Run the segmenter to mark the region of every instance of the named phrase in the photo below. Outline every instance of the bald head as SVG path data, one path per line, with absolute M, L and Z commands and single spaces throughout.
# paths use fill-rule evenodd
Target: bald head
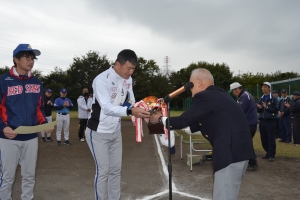
M 190 81 L 193 82 L 194 86 L 191 90 L 192 94 L 192 98 L 196 93 L 198 93 L 205 90 L 208 87 L 212 85 L 214 85 L 214 80 L 212 74 L 206 69 L 203 68 L 193 69 L 190 79 Z

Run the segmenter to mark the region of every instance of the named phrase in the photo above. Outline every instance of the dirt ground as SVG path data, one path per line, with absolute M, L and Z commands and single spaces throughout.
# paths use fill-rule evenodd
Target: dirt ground
M 59 147 L 56 145 L 56 141 L 43 143 L 39 140 L 39 152 L 36 177 L 35 200 L 90 200 L 94 199 L 94 193 L 93 184 L 95 172 L 95 164 L 86 142 L 79 142 L 77 134 L 78 126 L 78 119 L 71 119 L 70 132 L 70 138 L 71 146 L 63 145 Z M 147 128 L 144 128 L 145 134 L 142 143 L 135 143 L 135 130 L 130 121 L 122 121 L 123 148 L 123 161 L 121 187 L 121 200 L 134 199 L 142 199 L 146 200 L 155 199 L 161 200 L 170 199 L 168 190 L 169 186 L 168 175 L 166 164 L 168 163 L 167 148 L 160 145 L 157 141 L 154 135 L 147 134 Z M 295 200 L 300 199 L 300 159 L 294 159 L 277 157 L 273 163 L 258 158 L 259 169 L 255 171 L 247 171 L 244 177 L 240 190 L 238 199 L 243 200 L 257 199 L 262 200 Z M 178 136 L 176 139 L 176 152 L 172 157 L 172 180 L 173 182 L 172 199 L 212 199 L 213 174 L 212 170 L 211 161 L 204 162 L 202 166 L 197 164 L 193 165 L 193 173 L 187 163 L 188 144 L 184 144 L 183 149 L 183 160 L 180 159 L 180 141 Z M 13 188 L 13 200 L 19 200 L 21 195 L 21 180 L 20 169 L 18 169 L 15 182 Z M 257 152 L 258 157 L 262 156 L 263 152 Z M 55 131 L 51 136 L 55 139 Z M 201 154 L 198 151 L 193 154 Z M 161 161 L 161 156 L 164 161 Z

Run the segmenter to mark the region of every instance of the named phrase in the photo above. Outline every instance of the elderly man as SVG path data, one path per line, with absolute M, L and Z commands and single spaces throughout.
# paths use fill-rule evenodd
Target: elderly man
M 83 142 L 85 141 L 85 137 L 84 133 L 86 129 L 87 121 L 90 114 L 92 102 L 92 98 L 90 97 L 88 88 L 83 88 L 82 93 L 83 94 L 79 96 L 77 100 L 78 106 L 78 111 L 79 125 L 78 136 L 80 141 Z
M 270 92 L 271 84 L 268 82 L 264 82 L 265 83 L 261 84 L 262 87 L 262 91 L 264 95 L 260 98 L 258 103 L 257 104 L 257 110 L 259 114 L 259 118 L 260 122 L 259 125 L 261 140 L 262 145 L 266 153 L 262 158 L 267 159 L 271 162 L 273 162 L 275 158 L 276 150 L 275 133 L 277 116 L 278 112 L 277 99 L 273 97 L 273 96 Z
M 192 72 L 190 80 L 195 86 L 191 89 L 193 100 L 191 105 L 180 117 L 170 117 L 170 125 L 166 117 L 162 117 L 160 113 L 156 113 L 151 116 L 150 120 L 154 123 L 160 122 L 171 129 L 181 129 L 189 126 L 192 132 L 201 131 L 204 137 L 209 141 L 213 148 L 213 164 L 215 175 L 213 194 L 213 199 L 237 199 L 238 193 L 242 179 L 247 167 L 249 159 L 256 157 L 254 151 L 250 132 L 248 126 L 246 116 L 238 104 L 221 88 L 214 86 L 214 81 L 213 77 L 209 71 L 200 67 Z
M 296 146 L 300 146 L 300 93 L 299 91 L 295 91 L 294 93 L 293 91 L 293 96 L 294 102 L 292 105 L 288 103 L 285 103 L 285 106 L 289 108 L 290 110 L 292 120 L 293 124 L 293 141 L 295 145 Z
M 252 139 L 253 138 L 255 134 L 257 129 L 257 125 L 258 121 L 256 104 L 254 99 L 250 93 L 244 90 L 241 84 L 237 82 L 235 82 L 230 85 L 230 91 L 236 98 L 237 96 L 237 102 L 241 107 L 245 114 L 246 115 L 249 128 L 251 135 Z M 256 159 L 250 159 L 248 165 L 247 170 L 254 170 L 258 168 L 257 161 Z

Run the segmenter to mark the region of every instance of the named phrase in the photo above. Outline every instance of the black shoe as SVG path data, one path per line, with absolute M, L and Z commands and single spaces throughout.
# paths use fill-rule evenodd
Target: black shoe
M 60 146 L 61 145 L 61 141 L 57 141 L 57 145 Z
M 268 159 L 270 157 L 266 155 L 261 157 L 263 159 Z
M 50 138 L 52 137 L 47 137 L 47 141 L 54 141 Z
M 274 157 L 272 156 L 269 157 L 269 162 L 274 162 Z
M 46 142 L 45 139 L 45 137 L 42 137 L 41 140 L 42 142 Z
M 72 145 L 71 144 L 67 139 L 64 143 L 64 144 L 68 145 Z
M 245 170 L 250 171 L 256 170 L 255 169 L 253 165 L 248 165 L 247 169 Z
M 287 142 L 284 140 L 280 139 L 279 142 Z

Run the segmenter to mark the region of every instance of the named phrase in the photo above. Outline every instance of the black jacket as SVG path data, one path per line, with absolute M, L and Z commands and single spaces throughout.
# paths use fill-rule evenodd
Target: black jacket
M 290 107 L 291 117 L 294 118 L 300 117 L 300 98 L 298 98 L 298 99 L 294 101 L 294 102 Z
M 233 163 L 248 160 L 256 157 L 253 147 L 251 135 L 245 114 L 241 108 L 227 92 L 220 88 L 215 86 L 209 86 L 206 90 L 195 94 L 191 105 L 180 117 L 170 117 L 170 129 L 181 129 L 185 127 L 190 126 L 192 132 L 201 131 L 203 136 L 209 141 L 213 148 L 213 160 L 214 172 L 224 168 Z
M 277 119 L 278 111 L 278 107 L 277 103 L 278 103 L 277 99 L 275 98 L 270 94 L 270 99 L 265 102 L 267 106 L 265 109 L 263 106 L 263 102 L 264 102 L 263 96 L 259 99 L 258 104 L 260 104 L 262 107 L 261 109 L 257 108 L 257 112 L 259 113 L 259 119 L 266 119 L 268 120 L 273 119 Z
M 290 109 L 285 106 L 284 103 L 286 102 L 292 105 L 292 100 L 288 97 L 287 96 L 285 100 L 284 101 L 283 97 L 279 103 L 279 106 L 278 107 L 279 111 L 283 113 L 283 115 L 290 115 Z
M 53 104 L 53 100 L 50 96 L 50 98 L 46 96 L 44 98 L 44 106 L 45 116 L 47 116 L 47 117 L 52 115 L 52 111 L 53 105 L 52 105 L 48 104 L 47 105 L 48 101 L 51 101 L 52 103 Z

